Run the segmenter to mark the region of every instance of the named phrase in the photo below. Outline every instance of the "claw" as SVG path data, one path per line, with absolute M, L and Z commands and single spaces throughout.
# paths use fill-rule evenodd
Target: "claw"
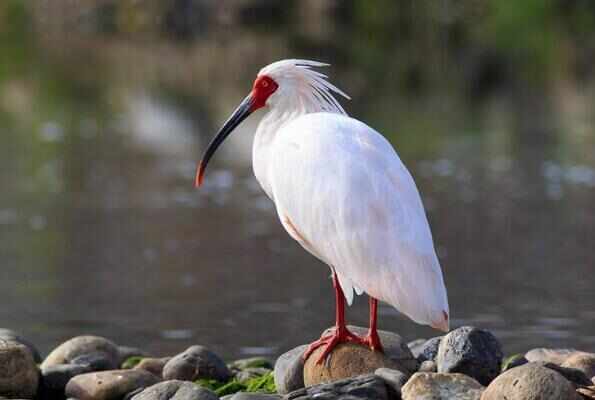
M 368 347 L 372 350 L 383 352 L 383 349 L 377 334 L 375 336 L 369 334 L 365 337 L 361 337 L 356 335 L 345 328 L 340 329 L 336 329 L 331 333 L 323 336 L 319 339 L 309 345 L 303 356 L 303 360 L 307 360 L 312 353 L 320 347 L 325 346 L 323 351 L 316 361 L 316 365 L 321 365 L 336 346 L 342 343 L 352 343 Z

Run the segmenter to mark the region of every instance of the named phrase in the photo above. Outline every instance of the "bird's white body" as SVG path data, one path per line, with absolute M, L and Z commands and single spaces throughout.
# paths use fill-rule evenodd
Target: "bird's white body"
M 253 164 L 255 175 L 266 193 L 274 202 L 281 222 L 289 234 L 307 250 L 335 270 L 349 305 L 355 293 L 366 293 L 393 306 L 416 322 L 448 330 L 449 310 L 445 286 L 421 199 L 413 179 L 393 148 L 380 134 L 365 124 L 347 116 L 332 96 L 308 94 L 308 90 L 343 92 L 319 78 L 324 76 L 306 67 L 298 71 L 280 63 L 297 60 L 287 60 L 264 68 L 260 73 L 270 75 L 280 82 L 279 92 L 272 95 L 267 103 L 269 110 L 258 127 L 253 148 Z

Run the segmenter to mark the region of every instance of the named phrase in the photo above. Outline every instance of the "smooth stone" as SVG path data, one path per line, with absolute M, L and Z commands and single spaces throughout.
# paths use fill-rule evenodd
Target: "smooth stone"
M 437 365 L 435 361 L 427 360 L 421 363 L 418 373 L 419 372 L 437 372 Z
M 595 400 L 595 385 L 591 385 L 591 386 L 579 388 L 576 390 L 578 394 L 580 394 L 583 398 Z
M 541 348 L 536 348 L 529 351 L 525 354 L 525 358 L 530 362 L 540 361 L 549 362 L 561 365 L 569 356 L 578 352 L 577 350 L 573 349 L 563 349 Z
M 138 389 L 153 385 L 160 380 L 154 375 L 144 370 L 132 370 L 118 370 L 95 372 L 88 373 L 76 376 L 70 380 L 66 386 L 65 392 L 66 396 L 74 397 L 81 400 L 119 400 L 128 393 Z
M 141 357 L 145 358 L 150 357 L 149 353 L 141 349 L 135 347 L 125 346 L 118 346 L 119 358 L 118 363 L 118 367 L 121 367 L 124 362 L 131 357 Z
M 317 385 L 306 388 L 299 389 L 288 394 L 283 397 L 284 400 L 347 400 L 356 400 L 360 399 L 373 400 L 389 400 L 389 394 L 387 387 L 383 379 L 373 374 L 369 374 L 351 378 L 345 379 L 326 384 Z
M 308 346 L 306 345 L 302 345 L 291 350 L 281 355 L 275 363 L 274 370 L 274 379 L 276 388 L 278 393 L 283 395 L 304 387 L 303 371 L 304 365 L 303 355 Z
M 271 370 L 266 368 L 247 368 L 243 370 L 241 370 L 235 374 L 235 379 L 236 379 L 241 382 L 251 379 L 263 376 L 270 372 L 271 372 Z
M 392 369 L 386 368 L 379 368 L 373 373 L 383 379 L 388 387 L 390 393 L 390 398 L 400 398 L 402 388 L 408 380 L 410 376 L 400 371 Z
M 570 368 L 574 368 L 583 371 L 587 377 L 587 378 L 591 379 L 595 377 L 595 354 L 591 353 L 577 353 L 569 356 L 561 365 L 563 367 Z
M 438 373 L 460 372 L 473 378 L 483 385 L 487 385 L 500 373 L 503 354 L 500 343 L 490 332 L 472 327 L 466 326 L 454 330 L 449 333 L 442 339 L 436 359 Z
M 500 400 L 504 399 L 511 400 L 574 400 L 579 398 L 575 391 L 574 385 L 557 372 L 536 363 L 529 363 L 524 365 L 511 369 L 503 373 L 491 382 L 482 395 L 481 400 Z
M 501 371 L 503 372 L 515 367 L 517 367 L 521 365 L 523 365 L 529 362 L 522 354 L 516 354 L 509 357 L 508 357 L 502 362 L 502 366 Z
M 541 362 L 535 362 L 532 364 L 540 365 L 547 368 L 551 369 L 559 373 L 571 382 L 577 385 L 590 385 L 591 382 L 584 373 L 584 372 L 578 369 L 572 368 L 563 367 L 557 364 L 549 362 Z
M 352 343 L 341 343 L 335 347 L 327 357 L 325 361 L 319 364 L 318 360 L 324 350 L 324 346 L 319 347 L 309 356 L 304 365 L 304 383 L 306 387 L 371 373 L 380 368 L 384 367 L 399 370 L 408 374 L 408 371 L 400 365 L 387 357 L 382 353 L 371 350 L 367 347 Z
M 14 341 L 24 345 L 30 350 L 34 359 L 35 363 L 40 363 L 42 359 L 39 352 L 33 343 L 19 335 L 18 333 L 10 329 L 0 328 L 0 340 Z
M 78 336 L 63 343 L 53 350 L 46 358 L 41 365 L 41 368 L 46 368 L 53 365 L 63 364 L 67 364 L 78 357 L 84 355 L 96 353 L 101 353 L 105 355 L 106 360 L 109 360 L 110 368 L 114 369 L 118 367 L 120 357 L 118 347 L 111 341 L 102 337 L 94 336 Z
M 82 354 L 70 360 L 70 364 L 73 364 L 87 366 L 92 372 L 109 370 L 114 368 L 113 360 L 110 356 L 105 353 L 101 352 L 94 352 L 87 354 Z
M 273 369 L 273 365 L 269 359 L 262 357 L 251 357 L 249 358 L 239 359 L 234 361 L 228 365 L 228 368 L 232 370 L 243 370 L 249 368 L 262 368 Z
M 411 349 L 413 355 L 420 363 L 426 361 L 435 361 L 441 341 L 443 336 L 435 337 L 428 340 L 423 343 L 418 345 Z
M 278 395 L 272 394 L 256 393 L 240 392 L 239 392 L 234 394 L 231 398 L 231 400 L 280 400 L 282 397 Z
M 190 382 L 177 380 L 170 380 L 168 381 L 161 382 L 146 388 L 139 393 L 131 397 L 131 400 L 218 400 L 218 396 L 209 390 Z
M 163 378 L 167 380 L 178 380 L 193 381 L 199 379 L 215 379 L 221 381 L 226 381 L 231 377 L 231 373 L 224 362 L 214 353 L 203 346 L 199 346 L 195 345 L 190 347 L 186 350 L 170 359 L 165 365 L 163 369 Z
M 148 371 L 159 377 L 162 377 L 163 368 L 172 357 L 165 357 L 163 358 L 145 358 L 140 361 L 137 365 L 132 368 L 135 369 L 139 369 Z
M 383 347 L 385 356 L 397 363 L 406 369 L 406 372 L 413 373 L 417 371 L 419 367 L 419 363 L 401 336 L 393 332 L 378 330 L 378 333 Z M 347 327 L 351 332 L 360 336 L 364 336 L 368 333 L 368 328 L 349 325 Z M 324 331 L 323 335 L 329 334 L 334 330 L 334 326 Z
M 42 394 L 41 398 L 63 398 L 67 383 L 74 377 L 85 373 L 92 372 L 89 366 L 72 364 L 59 364 L 50 366 L 41 370 L 42 380 Z
M 39 383 L 39 372 L 31 351 L 26 345 L 10 340 L 2 340 L 0 342 L 0 396 L 4 396 L 10 398 L 21 398 L 30 399 L 34 397 L 37 392 Z
M 403 387 L 401 392 L 402 396 L 402 400 L 449 400 L 453 399 L 460 400 L 479 400 L 484 389 L 482 385 L 472 378 L 466 375 L 459 373 L 436 373 L 418 372 L 413 375 Z

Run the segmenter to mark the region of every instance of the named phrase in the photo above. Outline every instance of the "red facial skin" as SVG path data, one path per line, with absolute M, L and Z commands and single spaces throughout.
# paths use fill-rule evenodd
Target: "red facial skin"
M 254 83 L 251 95 L 253 100 L 251 110 L 249 111 L 254 111 L 260 108 L 264 107 L 267 100 L 277 89 L 278 85 L 273 79 L 266 75 L 262 75 L 257 77 Z

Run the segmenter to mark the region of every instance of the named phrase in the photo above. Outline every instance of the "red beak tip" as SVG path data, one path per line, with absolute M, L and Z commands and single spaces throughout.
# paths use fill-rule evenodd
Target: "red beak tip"
M 198 169 L 196 174 L 195 183 L 195 187 L 198 188 L 203 184 L 204 173 L 204 169 L 201 164 Z

